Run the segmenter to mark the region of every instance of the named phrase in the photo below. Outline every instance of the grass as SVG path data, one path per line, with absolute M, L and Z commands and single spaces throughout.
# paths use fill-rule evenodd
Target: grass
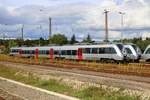
M 79 98 L 83 100 L 140 100 L 140 97 L 138 96 L 133 96 L 127 95 L 122 93 L 123 89 L 122 89 L 118 91 L 111 91 L 108 89 L 104 89 L 100 87 L 90 87 L 80 90 L 74 89 L 66 84 L 59 82 L 60 81 L 49 79 L 51 80 L 42 80 L 31 73 L 25 72 L 25 71 L 14 68 L 7 67 L 3 65 L 0 65 L 0 76 L 3 77 L 11 79 L 17 81 L 34 86 L 45 89 L 56 92 L 71 96 L 73 96 Z
M 89 100 L 139 100 L 141 99 L 137 96 L 135 96 L 123 95 L 121 90 L 117 91 L 111 92 L 108 90 L 104 90 L 103 88 L 99 87 L 91 87 L 87 88 L 77 93 L 76 96 L 82 99 Z

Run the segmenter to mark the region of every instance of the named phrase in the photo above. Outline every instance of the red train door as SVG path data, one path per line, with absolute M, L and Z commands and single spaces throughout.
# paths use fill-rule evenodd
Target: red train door
M 19 49 L 19 56 L 22 57 L 23 51 L 22 49 Z
M 52 47 L 50 50 L 50 62 L 53 62 L 54 55 L 54 51 Z
M 83 48 L 78 48 L 78 58 L 80 61 L 83 60 L 82 49 Z
M 39 49 L 37 47 L 35 50 L 35 55 L 36 63 L 38 63 L 39 51 Z
M 22 54 L 22 49 L 19 49 L 19 55 L 21 58 Z

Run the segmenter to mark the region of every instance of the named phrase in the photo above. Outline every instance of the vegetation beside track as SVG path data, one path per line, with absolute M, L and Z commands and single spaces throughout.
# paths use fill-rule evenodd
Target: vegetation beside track
M 133 95 L 128 95 L 124 93 L 123 94 L 124 89 L 122 89 L 115 91 L 110 90 L 109 88 L 105 89 L 101 87 L 90 87 L 82 89 L 75 89 L 67 85 L 68 84 L 61 83 L 57 80 L 51 80 L 53 79 L 47 80 L 43 80 L 39 78 L 32 73 L 26 72 L 23 70 L 19 70 L 21 69 L 7 67 L 1 64 L 0 71 L 0 76 L 3 77 L 11 79 L 17 81 L 34 86 L 38 87 L 52 91 L 68 95 L 73 96 L 79 98 L 83 100 L 141 100 L 141 96 Z
M 118 74 L 134 75 L 139 76 L 150 77 L 150 64 L 147 64 L 149 65 L 143 63 L 142 65 L 142 63 L 132 64 L 124 64 L 108 63 L 97 63 L 95 60 L 94 62 L 82 61 L 65 60 L 58 60 L 56 59 L 52 61 L 50 59 L 40 58 L 39 58 L 38 62 L 36 59 L 32 58 L 26 58 L 16 57 L 12 57 L 5 55 L 0 55 L 0 61 L 6 61 L 20 63 L 31 64 L 35 64 L 49 66 L 54 67 L 67 68 L 71 69 L 73 68 L 82 70 L 93 71 L 102 72 Z

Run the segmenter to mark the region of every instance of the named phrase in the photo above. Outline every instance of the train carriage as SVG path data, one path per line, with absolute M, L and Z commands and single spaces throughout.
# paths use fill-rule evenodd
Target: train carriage
M 124 47 L 126 50 L 128 58 L 133 61 L 137 61 L 138 62 L 140 60 L 142 53 L 140 49 L 137 45 L 133 44 L 125 44 Z
M 125 47 L 121 44 L 100 44 L 98 45 L 71 45 L 57 46 L 53 46 L 35 47 L 15 47 L 11 48 L 10 56 L 11 55 L 19 55 L 25 57 L 27 57 L 36 56 L 37 58 L 40 57 L 54 58 L 62 58 L 69 59 L 86 60 L 107 60 L 124 61 L 122 60 L 126 59 L 126 55 L 123 48 Z
M 145 61 L 150 62 L 150 45 L 148 45 L 144 52 L 142 56 L 142 59 Z

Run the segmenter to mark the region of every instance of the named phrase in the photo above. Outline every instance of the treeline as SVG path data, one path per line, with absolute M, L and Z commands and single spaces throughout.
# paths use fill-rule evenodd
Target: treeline
M 62 34 L 56 34 L 54 35 L 53 36 L 48 39 L 50 40 L 45 40 L 41 37 L 40 39 L 32 40 L 23 40 L 19 39 L 13 40 L 0 40 L 0 45 L 5 45 L 6 47 L 21 46 L 43 46 L 51 44 L 61 45 L 68 44 L 74 44 L 80 42 L 76 40 L 76 35 L 75 37 L 74 33 L 69 41 L 66 36 Z M 94 41 L 93 42 L 90 36 L 91 35 L 87 35 L 87 38 L 83 39 L 83 41 L 81 42 L 86 43 L 93 43 Z
M 10 47 L 19 46 L 45 46 L 51 44 L 59 45 L 72 44 L 79 43 L 79 41 L 77 41 L 76 36 L 73 34 L 71 37 L 71 39 L 68 39 L 65 35 L 61 34 L 57 34 L 53 35 L 53 36 L 48 39 L 50 40 L 45 40 L 42 38 L 35 40 L 23 40 L 19 39 L 13 40 L 0 40 L 0 49 L 3 49 L 1 50 L 5 49 L 5 52 L 8 52 Z M 148 45 L 150 44 L 150 40 L 148 37 L 146 40 L 142 40 L 142 38 L 135 38 L 133 39 L 125 39 L 121 42 L 126 43 L 132 43 L 136 44 L 140 47 L 143 52 L 147 46 Z M 92 40 L 90 35 L 88 34 L 86 38 L 81 41 L 83 43 L 93 43 L 96 42 Z M 119 43 L 122 41 L 118 40 L 114 40 L 113 42 L 119 42 Z
M 5 40 L 1 39 L 0 42 L 0 48 L 3 52 L 4 50 L 6 54 L 7 53 L 9 52 L 9 48 L 12 47 L 18 46 L 16 47 L 24 46 L 28 46 L 26 47 L 31 46 L 46 46 L 50 44 L 58 45 L 73 44 L 78 43 L 80 42 L 76 40 L 76 36 L 73 34 L 70 40 L 64 35 L 62 34 L 56 34 L 54 35 L 53 36 L 48 39 L 50 40 L 45 40 L 41 37 L 40 39 L 32 40 L 27 40 L 17 39 L 13 40 L 15 39 Z M 81 42 L 86 43 L 93 43 L 94 41 L 93 42 L 90 36 L 91 35 L 87 35 L 87 38 L 83 39 L 83 41 Z

